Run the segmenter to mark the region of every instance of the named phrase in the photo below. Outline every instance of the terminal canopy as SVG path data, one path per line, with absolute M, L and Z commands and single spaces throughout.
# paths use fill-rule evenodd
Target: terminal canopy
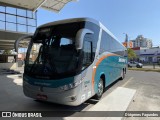
M 47 10 L 52 10 L 50 11 L 58 12 L 68 3 L 72 1 L 78 1 L 76 0 L 0 0 L 0 6 L 13 7 L 28 10 L 35 12 L 38 8 L 43 8 Z M 22 36 L 29 34 L 27 32 L 23 32 L 17 31 L 18 26 L 20 26 L 18 22 L 8 22 L 7 18 L 4 17 L 1 21 L 0 19 L 0 50 L 14 49 L 14 44 L 15 40 L 16 40 Z M 13 31 L 11 31 L 5 28 L 9 26 L 10 26 L 11 29 L 15 28 L 15 30 Z M 19 45 L 22 47 L 26 46 L 24 41 Z M 23 16 L 19 16 L 15 15 L 12 16 L 17 16 L 17 18 L 22 18 L 23 20 Z M 6 16 L 10 16 L 13 14 L 7 13 L 6 12 Z M 2 15 L 5 16 L 3 12 L 5 11 L 2 11 Z
M 36 11 L 39 7 L 49 10 L 51 10 L 55 12 L 59 12 L 67 3 L 73 1 L 78 1 L 76 0 L 0 0 L 0 5 L 6 6 L 19 8 L 31 10 L 32 11 Z

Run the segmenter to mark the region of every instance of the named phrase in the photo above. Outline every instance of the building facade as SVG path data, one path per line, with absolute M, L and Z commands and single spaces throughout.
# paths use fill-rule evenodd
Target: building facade
M 22 36 L 30 34 L 33 34 L 37 26 L 37 19 L 36 12 L 33 13 L 32 11 L 24 9 L 14 8 L 15 7 L 0 6 L 0 50 L 13 50 L 14 48 L 14 44 L 15 40 L 16 40 Z
M 143 35 L 138 35 L 136 39 L 134 40 L 129 40 L 133 42 L 133 48 L 140 47 L 151 48 L 152 46 L 152 40 L 147 38 L 144 38 Z
M 1 6 L 0 4 L 0 70 L 1 68 L 6 69 L 15 69 L 17 66 L 17 54 L 14 53 L 14 48 L 15 50 L 14 44 L 16 40 L 23 36 L 28 35 L 32 35 L 34 32 L 37 26 L 37 18 L 36 13 L 26 9 L 14 8 L 15 7 Z M 25 41 L 23 41 L 19 44 L 19 48 L 24 47 L 25 45 Z M 10 67 L 10 66 L 14 66 L 15 67 Z M 11 52 L 8 52 L 9 51 Z
M 137 47 L 136 48 L 132 48 L 135 52 L 137 56 L 136 60 L 134 61 L 138 61 L 144 63 L 154 63 L 152 62 L 157 63 L 159 63 L 160 61 L 160 47 L 147 48 Z

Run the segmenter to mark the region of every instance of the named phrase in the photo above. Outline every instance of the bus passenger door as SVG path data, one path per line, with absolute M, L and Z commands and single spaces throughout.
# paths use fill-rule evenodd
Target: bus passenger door
M 92 64 L 93 60 L 93 54 L 92 50 L 93 52 L 92 47 L 93 49 L 92 44 L 92 34 L 88 34 L 88 33 L 84 36 L 83 47 L 83 60 L 82 64 L 83 62 L 82 66 L 83 64 L 82 71 L 82 78 L 84 78 L 83 81 L 83 90 L 85 95 L 86 93 L 86 97 L 89 98 L 90 98 L 92 94 L 91 90 L 92 92 L 92 72 L 93 68 Z

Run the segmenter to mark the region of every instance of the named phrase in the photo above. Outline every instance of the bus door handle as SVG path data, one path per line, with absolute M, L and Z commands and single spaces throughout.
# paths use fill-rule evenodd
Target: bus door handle
M 99 58 L 98 54 L 96 57 L 97 61 Z

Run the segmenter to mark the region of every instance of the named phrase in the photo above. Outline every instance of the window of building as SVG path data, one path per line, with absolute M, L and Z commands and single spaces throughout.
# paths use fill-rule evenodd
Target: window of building
M 6 7 L 6 13 L 12 14 L 16 14 L 16 8 L 10 7 Z
M 12 7 L 8 7 L 0 6 L 0 29 L 4 30 L 8 30 L 13 31 L 22 32 L 33 33 L 35 30 L 37 26 L 37 22 L 36 11 L 34 14 L 32 11 L 28 10 L 21 9 Z

